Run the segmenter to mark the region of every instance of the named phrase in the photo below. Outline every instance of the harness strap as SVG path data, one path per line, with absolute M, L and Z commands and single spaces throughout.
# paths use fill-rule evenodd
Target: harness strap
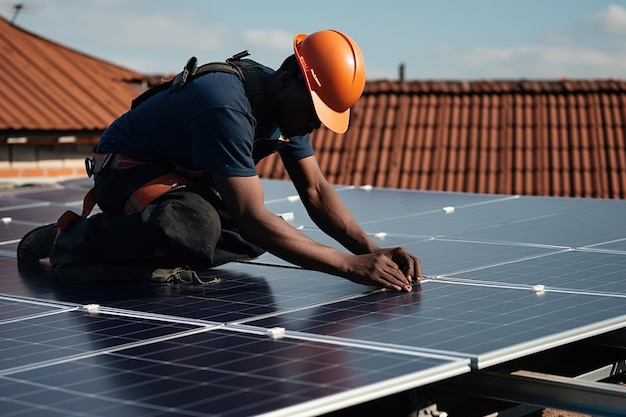
M 63 230 L 75 220 L 79 218 L 84 218 L 88 216 L 91 212 L 96 204 L 95 189 L 91 188 L 87 193 L 84 198 L 83 203 L 83 207 L 82 212 L 80 216 L 72 211 L 70 209 L 62 214 L 57 221 L 58 229 L 58 233 L 62 232 Z
M 197 65 L 197 57 L 191 57 L 187 62 L 182 72 L 176 75 L 173 79 L 151 88 L 145 91 L 137 97 L 131 103 L 131 109 L 136 108 L 148 99 L 161 91 L 170 90 L 171 93 L 178 91 L 188 82 L 195 78 L 211 72 L 223 72 L 236 75 L 241 81 L 245 83 L 245 79 L 241 70 L 230 62 L 216 62 L 205 64 L 199 67 Z
M 157 198 L 166 192 L 171 190 L 179 186 L 192 182 L 181 174 L 165 174 L 154 179 L 146 183 L 140 187 L 134 192 L 129 197 L 124 207 L 123 211 L 126 213 L 132 213 L 138 211 L 140 211 Z
M 138 165 L 145 164 L 150 164 L 153 162 L 142 161 L 123 155 L 116 153 L 103 154 L 97 153 L 93 153 L 91 158 L 86 158 L 85 163 L 87 174 L 90 178 L 93 174 L 97 174 L 106 168 L 118 169 L 119 168 L 127 168 Z
M 235 75 L 243 82 L 247 97 L 254 112 L 263 103 L 265 95 L 265 87 L 263 82 L 263 78 L 252 61 L 242 59 L 250 55 L 247 50 L 234 55 L 225 62 L 213 62 L 198 66 L 198 62 L 196 57 L 189 58 L 182 71 L 171 80 L 162 83 L 145 91 L 133 100 L 131 104 L 131 109 L 134 109 L 154 95 L 160 92 L 167 90 L 172 94 L 184 87 L 186 83 L 196 78 L 212 72 L 220 72 L 229 73 Z
M 83 201 L 83 207 L 81 215 L 81 217 L 87 217 L 91 212 L 96 204 L 95 188 L 94 190 L 93 186 L 87 193 Z
M 141 210 L 157 198 L 166 192 L 176 187 L 190 183 L 191 180 L 180 174 L 173 173 L 162 175 L 142 185 L 130 195 L 123 208 L 123 213 L 132 213 Z M 94 153 L 91 158 L 86 159 L 86 168 L 89 176 L 99 173 L 105 168 L 114 169 L 121 169 L 143 164 L 148 164 L 152 163 L 137 160 L 131 157 L 119 154 L 102 154 Z M 95 189 L 92 187 L 87 193 L 84 198 L 82 212 L 80 216 L 72 211 L 65 211 L 57 221 L 59 231 L 63 230 L 75 220 L 79 218 L 86 218 L 91 213 L 97 202 L 95 194 Z

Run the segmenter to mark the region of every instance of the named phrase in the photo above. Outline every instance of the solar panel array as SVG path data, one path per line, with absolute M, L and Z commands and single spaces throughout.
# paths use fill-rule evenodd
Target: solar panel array
M 626 202 L 617 200 L 566 199 L 342 187 L 336 188 L 363 228 L 382 246 L 404 246 L 420 258 L 426 278 L 409 293 L 395 293 L 364 286 L 321 273 L 298 268 L 268 253 L 248 263 L 235 263 L 199 273 L 205 284 L 158 285 L 154 284 L 69 285 L 53 280 L 47 260 L 37 265 L 17 266 L 15 251 L 20 238 L 33 227 L 52 222 L 68 207 L 79 212 L 89 181 L 72 181 L 59 186 L 17 188 L 0 191 L 0 387 L 2 416 L 56 415 L 129 416 L 181 415 L 186 416 L 317 415 L 478 370 L 568 343 L 626 327 Z M 290 183 L 268 180 L 264 182 L 267 207 L 307 235 L 330 246 L 340 247 L 312 224 Z

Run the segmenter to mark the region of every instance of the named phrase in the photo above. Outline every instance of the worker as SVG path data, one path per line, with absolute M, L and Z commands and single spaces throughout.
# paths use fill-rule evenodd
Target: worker
M 309 134 L 323 125 L 340 135 L 348 129 L 351 106 L 360 98 L 365 86 L 365 65 L 361 50 L 349 36 L 336 30 L 323 30 L 310 34 L 298 34 L 293 41 L 294 53 L 275 71 L 239 54 L 225 62 L 197 67 L 195 58 L 190 59 L 183 71 L 166 84 L 149 90 L 134 101 L 130 110 L 118 118 L 104 131 L 87 165 L 88 174 L 95 176 L 94 187 L 85 199 L 86 206 L 97 203 L 101 211 L 89 216 L 90 206 L 79 215 L 70 211 L 63 214 L 57 223 L 40 227 L 26 234 L 18 247 L 18 262 L 26 263 L 49 257 L 54 270 L 62 277 L 64 272 L 96 265 L 209 268 L 233 261 L 254 258 L 267 251 L 293 264 L 341 277 L 357 283 L 399 291 L 412 291 L 412 282 L 421 280 L 420 261 L 402 247 L 381 248 L 364 232 L 321 171 L 315 156 Z M 308 213 L 317 226 L 348 250 L 344 251 L 314 241 L 265 207 L 263 189 L 255 167 L 258 161 L 274 152 L 278 153 Z

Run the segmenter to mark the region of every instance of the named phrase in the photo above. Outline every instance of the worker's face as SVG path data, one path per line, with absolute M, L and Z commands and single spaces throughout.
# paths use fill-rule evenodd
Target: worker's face
M 303 80 L 295 79 L 289 73 L 285 73 L 281 79 L 283 88 L 282 89 L 276 116 L 277 122 L 282 133 L 286 137 L 301 136 L 319 128 L 321 123 L 317 116 L 309 93 Z

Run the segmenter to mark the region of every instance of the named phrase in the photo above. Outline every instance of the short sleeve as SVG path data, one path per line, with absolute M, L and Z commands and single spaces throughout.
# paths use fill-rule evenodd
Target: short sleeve
M 314 155 L 314 151 L 309 134 L 303 135 L 305 136 L 292 137 L 285 145 L 280 148 L 279 152 L 282 159 L 298 160 Z

